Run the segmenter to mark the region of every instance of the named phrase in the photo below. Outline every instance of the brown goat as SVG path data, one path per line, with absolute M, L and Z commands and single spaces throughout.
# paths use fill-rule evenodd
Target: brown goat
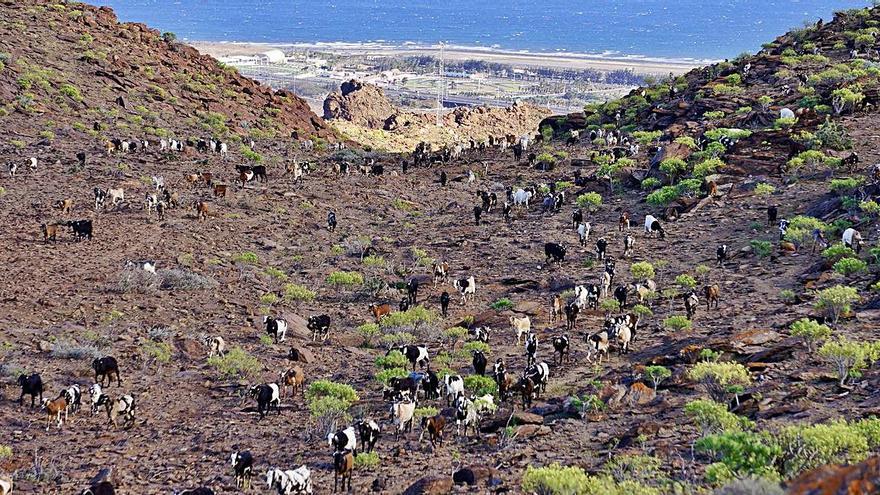
M 718 193 L 717 189 L 717 185 L 715 181 L 710 180 L 704 182 L 703 187 L 705 193 L 707 197 L 715 197 Z
M 59 200 L 52 206 L 56 209 L 60 210 L 62 214 L 66 215 L 71 213 L 74 202 L 72 199 L 66 199 L 62 200 Z
M 557 319 L 561 319 L 564 312 L 564 304 L 561 296 L 556 294 L 551 301 L 550 322 L 552 325 Z
M 46 431 L 49 431 L 52 420 L 56 420 L 57 426 L 60 429 L 64 421 L 67 421 L 67 400 L 62 396 L 54 400 L 44 399 L 42 406 L 46 409 L 47 415 L 47 424 Z M 62 413 L 64 414 L 64 418 L 62 420 Z
M 209 209 L 208 204 L 202 201 L 198 201 L 194 204 L 194 208 L 197 214 L 198 221 L 206 221 L 208 217 L 209 213 Z
M 438 441 L 441 448 L 443 444 L 443 431 L 446 425 L 446 418 L 440 414 L 438 414 L 432 417 L 422 417 L 421 424 L 422 432 L 420 435 L 419 440 L 420 442 L 426 430 L 429 434 L 429 439 L 432 446 L 435 446 Z
M 707 311 L 711 308 L 713 303 L 717 310 L 719 305 L 720 297 L 720 287 L 716 284 L 709 286 L 708 285 L 704 287 L 704 294 L 706 301 L 707 307 Z
M 352 474 L 354 465 L 354 460 L 352 452 L 348 450 L 343 451 L 338 451 L 334 453 L 334 493 L 336 492 L 339 478 L 342 477 L 342 490 L 345 491 L 346 477 L 348 480 L 348 491 L 351 491 Z
M 281 390 L 282 394 L 285 392 L 287 387 L 292 387 L 291 397 L 295 396 L 298 389 L 304 396 L 304 386 L 305 374 L 301 367 L 296 367 L 288 369 L 281 373 L 280 377 L 281 379 Z
M 201 180 L 201 176 L 198 174 L 190 174 L 186 175 L 186 180 L 190 185 L 191 189 L 192 188 L 196 187 Z
M 511 389 L 512 392 L 520 392 L 522 404 L 524 410 L 531 406 L 535 389 L 534 382 L 528 377 L 522 377 Z
M 225 184 L 214 184 L 213 187 L 213 193 L 214 197 L 225 197 L 226 195 L 227 189 L 227 185 Z
M 390 304 L 380 304 L 382 305 L 371 304 L 369 307 L 370 311 L 373 315 L 377 323 L 384 317 L 391 313 L 392 310 Z
M 51 238 L 53 243 L 57 243 L 57 235 L 60 228 L 58 224 L 41 224 L 41 231 L 44 237 L 44 242 L 48 243 Z
M 622 232 L 626 230 L 629 230 L 630 226 L 630 220 L 628 212 L 622 212 L 619 217 L 619 231 Z

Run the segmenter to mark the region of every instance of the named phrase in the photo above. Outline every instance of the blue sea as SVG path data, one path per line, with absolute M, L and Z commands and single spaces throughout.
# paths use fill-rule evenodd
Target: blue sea
M 103 0 L 96 3 L 112 6 L 123 21 L 142 22 L 160 30 L 175 32 L 183 40 L 291 43 L 338 42 L 379 42 L 398 45 L 407 43 L 434 44 L 442 41 L 454 45 L 537 52 L 565 52 L 675 59 L 716 59 L 731 58 L 745 51 L 752 51 L 790 29 L 821 18 L 830 21 L 833 11 L 866 6 L 868 1 L 776 0 L 542 0 L 286 0 L 248 1 L 232 0 Z

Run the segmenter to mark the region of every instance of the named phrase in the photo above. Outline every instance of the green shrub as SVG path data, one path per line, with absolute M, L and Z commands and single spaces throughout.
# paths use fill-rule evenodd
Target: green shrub
M 799 215 L 791 219 L 784 239 L 797 244 L 803 244 L 812 238 L 812 234 L 814 230 L 818 229 L 822 231 L 827 231 L 828 227 L 824 222 L 812 217 Z
M 620 303 L 615 299 L 606 299 L 601 302 L 600 307 L 601 310 L 606 313 L 610 313 L 618 311 L 620 308 Z
M 841 88 L 833 91 L 832 94 L 832 106 L 836 115 L 842 114 L 846 109 L 850 109 L 854 110 L 864 99 L 865 95 L 858 91 L 854 91 L 849 88 Z
M 639 143 L 646 146 L 659 139 L 663 135 L 662 131 L 635 131 L 632 135 Z
M 851 304 L 857 302 L 860 298 L 856 289 L 851 287 L 838 285 L 820 291 L 817 295 L 817 301 L 815 304 L 816 309 L 824 310 L 831 319 L 833 324 L 837 323 L 841 314 L 849 312 Z
M 588 476 L 580 467 L 562 467 L 556 464 L 545 467 L 538 467 L 528 466 L 522 480 L 521 490 L 526 493 L 542 495 L 661 495 L 661 490 L 635 481 L 625 481 L 617 482 L 609 475 L 595 476 Z
M 364 339 L 363 345 L 368 346 L 372 345 L 372 340 L 377 336 L 381 334 L 381 331 L 378 324 L 372 323 L 367 323 L 360 325 L 357 329 L 358 334 Z
M 382 267 L 386 265 L 386 262 L 383 256 L 367 256 L 362 259 L 363 264 L 368 267 Z
M 797 297 L 796 293 L 792 290 L 788 289 L 784 289 L 779 292 L 779 296 L 782 301 L 787 304 L 793 304 L 797 301 Z
M 836 243 L 823 250 L 822 256 L 830 260 L 839 260 L 845 258 L 856 258 L 857 256 L 853 250 L 842 243 Z
M 684 411 L 687 416 L 698 425 L 703 435 L 718 433 L 725 433 L 738 432 L 751 429 L 755 426 L 753 422 L 728 411 L 727 406 L 711 400 L 699 399 L 685 404 Z
M 2 460 L 11 457 L 13 453 L 13 451 L 11 447 L 7 445 L 4 445 L 0 444 L 0 460 Z
M 853 258 L 843 258 L 836 262 L 833 266 L 834 271 L 843 275 L 848 276 L 867 271 L 867 263 L 859 259 Z
M 222 356 L 215 356 L 208 359 L 207 363 L 215 368 L 226 378 L 232 379 L 253 376 L 262 369 L 262 365 L 257 358 L 249 354 L 241 348 L 235 347 Z
M 647 196 L 646 201 L 650 204 L 656 206 L 665 206 L 680 197 L 679 190 L 676 186 L 664 186 L 659 189 L 654 191 Z
M 346 384 L 342 384 L 327 380 L 317 380 L 311 383 L 305 393 L 307 401 L 323 397 L 332 397 L 350 403 L 360 400 L 354 388 Z
M 323 396 L 308 400 L 308 406 L 310 414 L 313 418 L 330 417 L 339 417 L 347 421 L 348 417 L 347 411 L 350 406 L 350 402 L 334 397 L 326 396 Z
M 802 472 L 827 464 L 855 464 L 867 458 L 871 447 L 864 432 L 842 420 L 810 425 L 798 424 L 784 427 L 774 436 L 781 451 L 781 459 L 782 473 L 787 477 L 793 477 Z
M 833 365 L 839 380 L 841 386 L 845 385 L 848 378 L 853 378 L 861 376 L 861 371 L 867 366 L 869 361 L 874 357 L 875 351 L 875 346 L 868 344 L 852 341 L 842 336 L 836 341 L 829 340 L 824 343 L 818 352 L 818 355 Z
M 309 302 L 315 299 L 316 293 L 302 285 L 290 283 L 284 285 L 283 294 L 284 299 L 289 302 L 292 301 L 302 301 Z
M 387 368 L 382 370 L 375 373 L 375 379 L 379 382 L 384 385 L 388 385 L 390 378 L 403 378 L 408 377 L 409 373 L 405 368 L 399 367 L 395 368 Z
M 680 136 L 673 141 L 676 143 L 681 144 L 687 147 L 692 150 L 697 148 L 697 144 L 693 138 L 689 136 Z
M 717 402 L 726 403 L 728 394 L 732 389 L 731 387 L 744 386 L 752 382 L 748 371 L 742 364 L 732 362 L 704 361 L 695 364 L 689 372 L 689 378 L 702 384 L 711 397 Z
M 399 350 L 393 350 L 385 356 L 380 356 L 376 358 L 374 362 L 377 367 L 385 369 L 398 368 L 404 368 L 408 365 L 408 361 Z
M 590 211 L 595 211 L 602 203 L 602 199 L 601 195 L 595 192 L 588 192 L 577 197 L 576 203 L 579 207 L 587 209 Z
M 538 467 L 528 466 L 522 480 L 522 492 L 544 495 L 578 495 L 585 494 L 589 479 L 582 469 L 578 467 L 562 467 L 557 464 L 546 467 Z
M 378 452 L 360 452 L 357 457 L 354 457 L 354 467 L 358 470 L 373 470 L 381 465 L 381 461 Z
M 825 340 L 831 336 L 831 330 L 828 326 L 807 318 L 802 318 L 792 323 L 790 327 L 791 335 L 802 339 L 810 352 L 814 350 L 816 341 Z
M 478 397 L 487 394 L 497 395 L 497 384 L 493 379 L 487 376 L 475 375 L 471 375 L 464 378 L 464 387 Z
M 396 332 L 394 333 L 386 334 L 382 336 L 381 341 L 384 346 L 398 346 L 408 344 L 412 344 L 415 340 L 415 336 L 408 332 Z
M 667 378 L 671 377 L 672 373 L 669 369 L 663 366 L 652 365 L 645 367 L 645 376 L 650 380 L 655 391 L 656 391 L 660 383 Z
M 652 190 L 658 188 L 662 184 L 660 180 L 653 177 L 649 177 L 642 180 L 641 185 L 642 190 Z
M 675 279 L 675 283 L 680 287 L 687 290 L 695 288 L 697 283 L 693 277 L 688 274 L 680 274 Z
M 815 134 L 816 139 L 820 142 L 823 147 L 829 148 L 840 151 L 852 148 L 852 140 L 848 134 L 845 127 L 835 120 L 827 119 L 825 123 L 821 124 Z
M 831 190 L 838 194 L 846 194 L 860 187 L 864 182 L 864 178 L 840 178 L 838 179 L 832 179 L 831 184 Z
M 439 409 L 435 407 L 417 407 L 414 412 L 414 416 L 417 420 L 423 417 L 431 417 L 435 416 L 439 413 Z
M 705 132 L 705 136 L 710 140 L 717 141 L 726 136 L 731 139 L 736 140 L 745 139 L 751 136 L 752 132 L 747 130 L 732 128 L 719 128 L 715 129 L 712 129 Z
M 380 326 L 385 328 L 396 327 L 414 327 L 423 323 L 431 323 L 437 319 L 437 315 L 435 311 L 426 309 L 423 305 L 419 305 L 411 308 L 406 311 L 392 313 L 384 317 L 380 322 Z
M 714 174 L 720 169 L 723 169 L 726 165 L 723 161 L 718 158 L 709 158 L 695 165 L 693 171 L 693 176 L 701 178 Z
M 71 84 L 64 84 L 59 88 L 59 92 L 63 95 L 68 97 L 77 102 L 81 102 L 83 99 L 79 89 L 75 86 Z
M 481 341 L 471 341 L 465 343 L 462 348 L 464 352 L 470 353 L 476 351 L 482 352 L 487 355 L 491 352 L 491 348 L 489 344 Z
M 774 129 L 789 129 L 793 127 L 793 126 L 797 124 L 797 117 L 781 117 L 774 120 Z
M 649 279 L 653 279 L 655 276 L 655 272 L 654 268 L 652 264 L 648 262 L 636 262 L 631 265 L 630 270 L 633 277 L 635 279 L 643 282 Z
M 468 329 L 461 327 L 452 327 L 444 330 L 443 335 L 444 339 L 448 341 L 453 343 L 461 339 L 464 339 L 468 334 Z
M 260 303 L 268 305 L 276 304 L 280 299 L 278 295 L 270 292 L 260 296 Z
M 496 301 L 490 305 L 490 308 L 499 311 L 510 309 L 514 307 L 514 303 L 509 299 L 505 298 L 501 298 Z
M 248 251 L 239 254 L 233 258 L 234 262 L 246 264 L 255 264 L 259 262 L 259 257 L 255 253 Z
M 859 203 L 859 208 L 865 213 L 872 216 L 877 216 L 880 212 L 880 204 L 879 204 L 873 200 L 866 200 L 868 201 L 863 201 Z
M 688 330 L 692 328 L 692 323 L 689 319 L 684 316 L 680 315 L 675 315 L 669 317 L 664 320 L 664 325 L 665 327 L 674 331 Z
M 687 162 L 678 158 L 671 158 L 662 161 L 659 167 L 661 171 L 662 171 L 671 177 L 674 183 L 676 178 L 686 173 L 689 168 Z
M 248 160 L 255 163 L 262 163 L 263 159 L 262 155 L 252 150 L 249 146 L 241 145 L 239 150 L 242 155 Z
M 752 249 L 755 254 L 762 258 L 769 256 L 772 252 L 772 245 L 769 241 L 759 240 L 753 240 L 749 242 Z
M 753 476 L 766 477 L 772 479 L 778 478 L 778 474 L 773 465 L 781 455 L 781 449 L 773 443 L 767 435 L 740 431 L 710 435 L 695 441 L 694 450 L 700 453 L 704 453 L 719 461 L 720 465 L 714 464 L 705 470 L 707 479 L 710 483 L 723 483 L 734 477 Z
M 708 111 L 703 114 L 703 118 L 710 121 L 714 120 L 718 120 L 723 119 L 725 115 L 724 111 L 719 110 L 717 111 Z
M 639 318 L 654 316 L 652 310 L 648 307 L 644 305 L 640 304 L 636 304 L 632 309 L 633 313 Z M 646 294 L 645 299 L 647 300 L 651 299 Z
M 773 194 L 775 192 L 776 188 L 770 184 L 764 183 L 758 183 L 755 188 L 755 194 L 758 196 L 764 196 Z
M 171 345 L 166 342 L 158 342 L 151 340 L 147 340 L 140 346 L 149 361 L 151 359 L 161 363 L 166 363 L 170 361 L 172 357 L 172 350 Z
M 363 285 L 364 279 L 360 273 L 348 271 L 334 271 L 327 277 L 326 282 L 332 285 L 344 287 L 351 287 Z

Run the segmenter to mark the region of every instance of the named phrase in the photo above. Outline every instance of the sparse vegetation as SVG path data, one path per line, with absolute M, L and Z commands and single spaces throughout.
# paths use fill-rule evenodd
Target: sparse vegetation
M 208 359 L 208 364 L 216 369 L 224 377 L 230 379 L 251 377 L 261 370 L 262 366 L 258 359 L 248 353 L 244 350 L 238 347 L 234 347 L 222 356 L 215 356 Z

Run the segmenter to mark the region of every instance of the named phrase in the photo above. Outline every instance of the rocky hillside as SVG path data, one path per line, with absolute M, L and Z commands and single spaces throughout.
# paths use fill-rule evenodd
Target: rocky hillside
M 614 125 L 626 131 L 659 131 L 663 141 L 669 142 L 681 137 L 697 138 L 714 129 L 741 129 L 734 147 L 725 151 L 730 172 L 739 175 L 777 172 L 791 157 L 809 148 L 812 132 L 829 117 L 847 116 L 857 110 L 874 110 L 880 97 L 880 69 L 877 65 L 877 41 L 880 12 L 877 8 L 839 12 L 831 22 L 821 22 L 790 32 L 765 45 L 760 52 L 698 69 L 647 88 L 636 89 L 623 99 L 589 107 L 585 113 L 549 119 L 541 124 L 564 134 L 569 129 Z M 795 112 L 794 118 L 780 118 L 783 108 Z
M 329 94 L 324 103 L 324 118 L 353 140 L 376 149 L 391 152 L 410 152 L 420 140 L 440 146 L 472 140 L 485 140 L 490 136 L 510 134 L 520 135 L 534 133 L 539 122 L 551 114 L 548 110 L 532 105 L 518 103 L 506 108 L 482 107 L 460 107 L 443 115 L 441 128 L 436 125 L 435 113 L 419 113 L 406 111 L 395 106 L 378 86 L 353 80 L 342 84 L 339 91 Z
M 145 95 L 113 88 L 146 85 L 147 77 L 110 73 L 111 53 L 87 61 L 58 55 L 51 69 L 33 63 L 64 39 L 62 33 L 110 18 L 110 13 L 72 4 L 1 4 L 0 26 L 8 52 L 0 77 L 14 102 L 0 119 L 0 164 L 18 164 L 18 173 L 0 172 L 0 267 L 0 479 L 13 478 L 16 493 L 70 494 L 104 479 L 123 495 L 176 493 L 201 486 L 220 494 L 273 492 L 264 482 L 267 469 L 309 467 L 315 494 L 333 492 L 334 468 L 327 435 L 360 419 L 375 420 L 383 430 L 374 453 L 356 459 L 352 492 L 399 494 L 496 493 L 610 495 L 876 494 L 880 445 L 880 260 L 878 182 L 870 167 L 880 160 L 879 116 L 870 98 L 880 59 L 871 36 L 880 11 L 846 13 L 832 23 L 785 36 L 766 53 L 669 81 L 580 114 L 546 120 L 541 143 L 532 143 L 533 164 L 496 149 L 470 150 L 449 162 L 402 169 L 404 157 L 355 149 L 324 151 L 316 119 L 314 152 L 293 151 L 279 123 L 284 114 L 244 103 L 277 98 L 242 80 L 238 102 L 204 111 L 185 84 L 214 84 L 205 74 L 236 78 L 211 64 L 182 83 L 174 67 L 156 66 L 166 79 Z M 458 434 L 448 401 L 419 395 L 413 430 L 399 433 L 383 391 L 391 379 L 407 376 L 412 366 L 388 345 L 426 345 L 432 372 L 463 377 L 466 395 L 500 395 L 495 382 L 474 368 L 474 350 L 504 362 L 509 378 L 519 382 L 529 361 L 511 326 L 511 317 L 527 317 L 537 341 L 536 360 L 548 364 L 549 378 L 539 393 L 517 393 L 484 410 L 476 428 Z M 116 357 L 122 378 L 103 389 L 113 399 L 130 394 L 137 406 L 134 421 L 114 427 L 103 408 L 90 413 L 90 398 L 59 427 L 21 395 L 18 376 L 39 372 L 49 400 L 74 383 L 86 391 L 94 382 L 93 358 Z M 230 159 L 199 151 L 104 153 L 97 138 L 151 135 L 147 127 L 188 137 L 214 132 L 255 139 L 255 149 L 234 149 Z M 599 284 L 607 267 L 596 251 L 600 236 L 616 262 L 611 293 L 579 311 L 575 322 L 551 315 L 554 296 L 570 302 L 578 285 Z M 279 380 L 280 373 L 297 365 L 305 373 L 305 393 L 283 393 L 278 411 L 261 418 L 250 387 Z M 191 53 L 143 28 L 108 26 L 135 38 L 118 40 L 134 55 Z M 493 192 L 503 204 L 506 188 L 533 187 L 539 196 L 504 216 L 498 207 L 473 217 L 481 192 Z M 626 352 L 614 337 L 601 361 L 595 350 L 610 317 L 639 316 Z M 451 280 L 475 277 L 474 298 L 461 302 L 452 283 L 432 284 L 432 263 L 448 262 Z M 228 457 L 238 449 L 253 452 L 253 488 L 237 489 Z M 144 203 L 156 191 L 150 176 L 163 176 L 173 203 L 160 216 Z M 437 414 L 447 422 L 442 445 L 431 445 L 418 420 Z M 264 164 L 268 180 L 242 183 L 234 164 Z M 329 339 L 315 341 L 305 322 L 318 314 L 330 316 Z M 119 204 L 95 208 L 94 188 L 124 190 Z M 267 334 L 263 317 L 284 317 L 290 328 L 278 342 Z M 593 230 L 583 246 L 572 223 L 573 210 L 580 208 Z M 838 242 L 850 226 L 860 230 L 865 244 L 856 252 Z M 91 220 L 94 238 L 77 240 L 67 221 Z M 415 308 L 398 310 L 411 280 L 421 282 Z M 648 213 L 659 217 L 666 236 L 644 234 L 642 223 Z M 551 187 L 566 193 L 561 210 L 541 206 Z M 272 118 L 277 127 L 246 126 L 232 115 Z M 550 264 L 545 252 L 548 241 L 567 247 L 564 259 Z M 223 337 L 226 353 L 208 357 L 207 337 Z M 767 215 L 770 205 L 791 223 L 783 235 Z M 584 137 L 599 130 L 622 131 L 618 143 Z M 383 302 L 396 310 L 377 322 L 369 307 Z M 569 338 L 568 359 L 558 359 L 552 341 Z M 788 90 L 768 82 L 793 70 Z M 820 231 L 832 246 L 813 246 L 812 231 Z M 473 338 L 476 327 L 491 329 L 487 343 Z M 378 165 L 369 176 L 357 170 L 371 158 Z M 72 166 L 79 150 L 89 152 L 85 166 Z M 440 309 L 444 291 L 453 297 L 447 313 Z M 327 229 L 328 212 L 336 213 L 337 228 Z M 622 212 L 633 220 L 629 229 L 619 227 Z M 854 60 L 845 46 L 850 37 L 857 46 Z M 306 159 L 312 172 L 297 174 Z M 779 120 L 785 107 L 796 116 Z
M 0 124 L 11 131 L 10 139 L 17 142 L 41 139 L 48 143 L 54 138 L 80 139 L 117 137 L 136 139 L 170 137 L 185 139 L 209 135 L 219 137 L 248 136 L 259 139 L 288 137 L 295 131 L 302 139 L 311 137 L 327 139 L 333 136 L 323 121 L 312 113 L 305 102 L 287 92 L 275 92 L 223 66 L 214 59 L 175 41 L 172 34 L 165 35 L 142 24 L 118 22 L 112 10 L 78 3 L 45 1 L 17 2 L 4 0 L 0 5 L 3 14 L 0 24 Z

